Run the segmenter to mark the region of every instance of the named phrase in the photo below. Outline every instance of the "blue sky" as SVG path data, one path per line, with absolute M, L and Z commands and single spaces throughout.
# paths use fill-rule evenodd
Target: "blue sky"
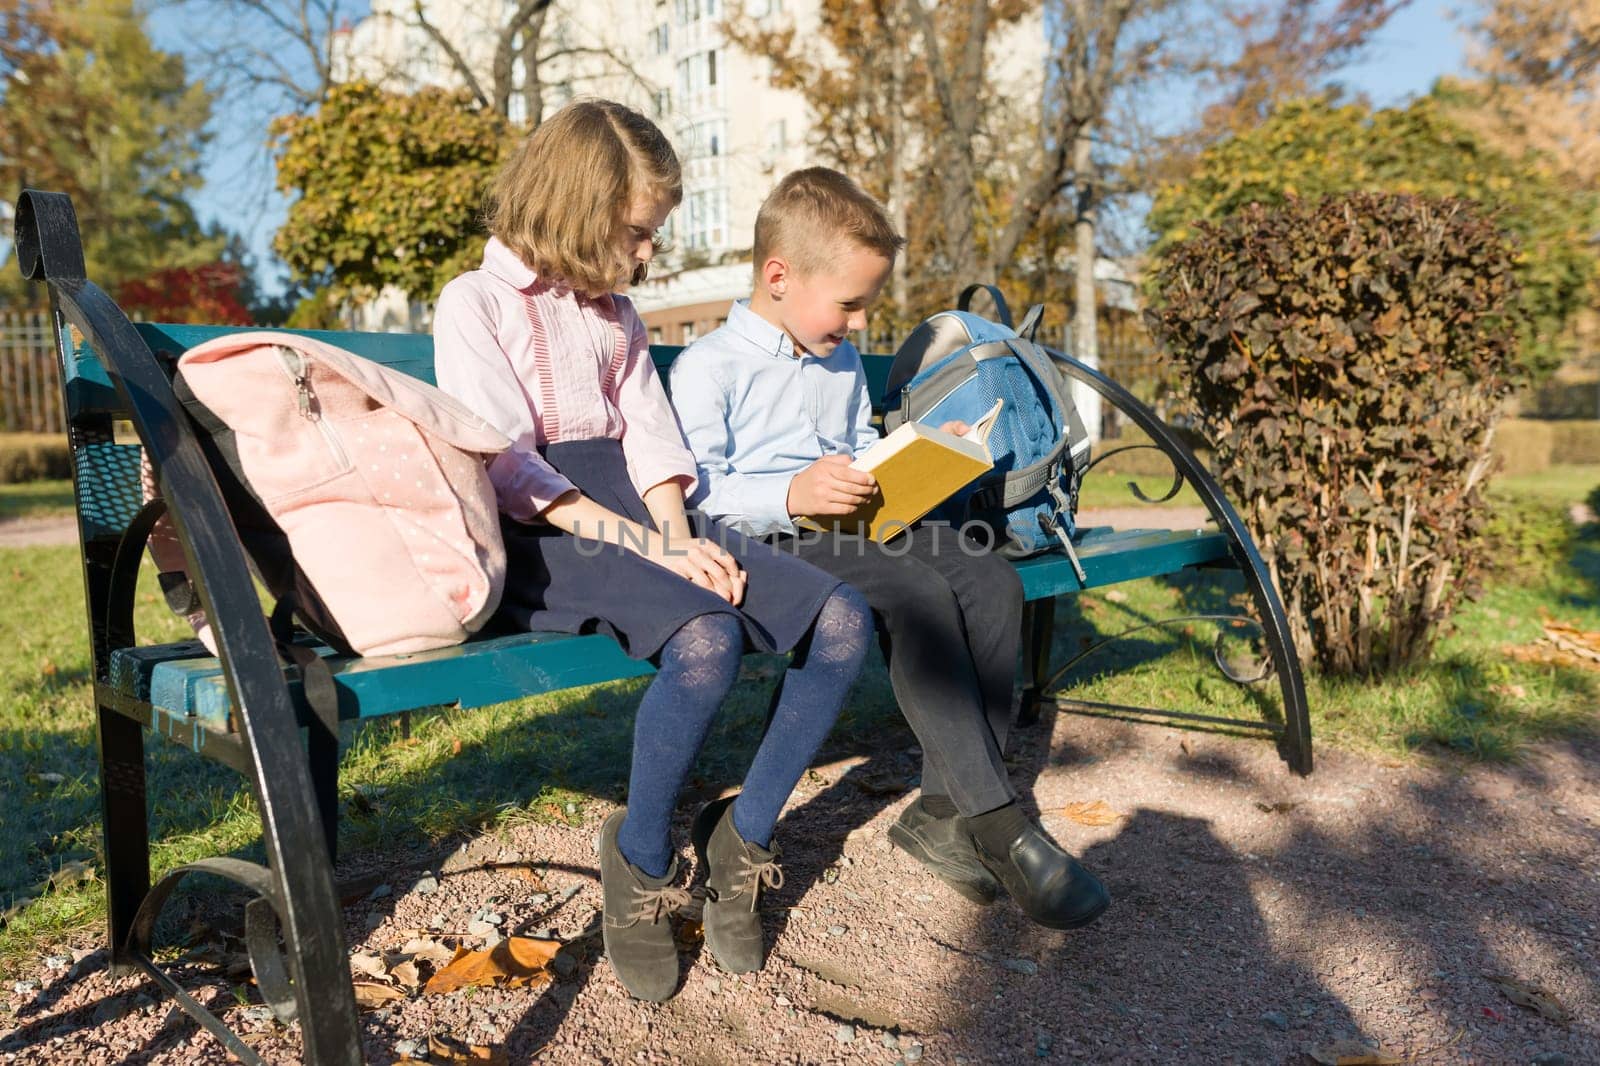
M 195 201 L 202 218 L 243 234 L 257 261 L 257 275 L 266 293 L 277 293 L 283 289 L 282 268 L 270 254 L 271 237 L 286 213 L 287 201 L 272 190 L 272 165 L 264 147 L 265 133 L 258 121 L 247 122 L 224 111 L 215 120 L 216 133 L 205 168 L 207 184 Z M 1367 94 L 1377 106 L 1389 106 L 1424 93 L 1439 76 L 1460 71 L 1464 64 L 1462 35 L 1448 13 L 1455 0 L 1418 0 L 1390 21 L 1377 38 L 1366 61 L 1348 69 L 1342 79 L 1350 89 Z M 161 46 L 181 53 L 188 36 L 181 19 L 157 15 L 152 21 L 152 33 Z

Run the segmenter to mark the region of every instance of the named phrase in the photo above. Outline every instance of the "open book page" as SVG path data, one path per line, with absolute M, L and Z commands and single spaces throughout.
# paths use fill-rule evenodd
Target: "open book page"
M 1004 406 L 1004 399 L 997 399 L 993 407 L 984 415 L 971 425 L 967 433 L 963 434 L 961 438 L 986 446 L 988 438 Z

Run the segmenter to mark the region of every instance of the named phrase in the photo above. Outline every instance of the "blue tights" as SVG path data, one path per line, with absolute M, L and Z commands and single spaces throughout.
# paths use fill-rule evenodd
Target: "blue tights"
M 677 796 L 708 734 L 713 719 L 738 676 L 744 645 L 743 625 L 730 613 L 699 615 L 683 625 L 663 646 L 658 673 L 639 705 L 636 718 L 627 814 L 617 841 L 626 859 L 652 878 L 666 874 L 671 858 L 669 827 Z M 745 841 L 767 847 L 781 809 L 834 723 L 865 656 L 873 632 L 871 612 L 865 600 L 849 586 L 839 586 L 826 601 L 808 635 L 797 648 L 785 676 L 775 716 L 754 757 L 733 810 L 734 827 Z

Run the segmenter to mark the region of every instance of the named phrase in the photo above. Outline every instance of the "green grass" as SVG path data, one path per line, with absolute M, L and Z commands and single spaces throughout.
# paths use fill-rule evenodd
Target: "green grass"
M 1196 507 L 1201 505 L 1199 498 L 1187 483 L 1173 499 L 1159 504 L 1144 504 L 1130 491 L 1129 484 L 1134 482 L 1149 500 L 1158 500 L 1169 491 L 1172 483 L 1170 475 L 1113 473 L 1096 469 L 1086 475 L 1080 489 L 1079 506 L 1086 509 L 1138 507 L 1144 506 L 1179 507 Z
M 1600 466 L 1495 485 L 1504 570 L 1479 601 L 1461 609 L 1432 662 L 1380 682 L 1307 680 L 1316 740 L 1405 758 L 1420 751 L 1476 759 L 1511 759 L 1532 740 L 1594 729 L 1600 673 L 1512 662 L 1502 654 L 1503 645 L 1534 640 L 1544 615 L 1600 630 L 1600 540 L 1571 533 L 1559 513 L 1600 481 Z M 537 697 L 476 711 L 415 714 L 409 740 L 395 721 L 346 728 L 342 780 L 342 846 L 347 854 L 378 849 L 394 856 L 474 828 L 500 828 L 528 819 L 580 822 L 591 797 L 622 798 L 635 707 L 643 679 Z M 99 799 L 80 576 L 74 547 L 0 550 L 0 633 L 0 779 L 9 783 L 0 814 L 0 909 L 73 861 L 100 865 Z M 1224 680 L 1209 661 L 1214 625 L 1197 623 L 1143 632 L 1084 660 L 1067 679 L 1073 697 L 1258 718 L 1278 714 L 1275 684 L 1242 688 Z M 259 855 L 259 828 L 253 800 L 236 775 L 153 737 L 147 742 L 155 873 L 212 853 Z M 1132 583 L 1059 602 L 1055 660 L 1062 663 L 1088 641 L 1154 618 L 1223 608 L 1241 587 L 1206 575 Z M 68 943 L 93 944 L 103 935 L 103 885 L 93 882 L 52 891 L 11 915 L 0 933 L 0 980 L 9 980 L 45 948 Z M 753 656 L 693 775 L 707 785 L 734 781 L 753 747 L 781 658 Z M 832 742 L 846 750 L 891 730 L 912 741 L 898 717 L 881 663 L 874 652 Z M 176 639 L 181 627 L 159 602 L 147 572 L 135 616 L 143 640 Z
M 34 517 L 72 514 L 74 506 L 71 480 L 46 480 L 9 484 L 0 484 L 0 520 L 24 517 Z
M 1600 483 L 1600 465 L 1555 465 L 1544 471 L 1532 474 L 1498 475 L 1491 482 L 1491 490 L 1518 498 L 1565 505 L 1583 501 Z

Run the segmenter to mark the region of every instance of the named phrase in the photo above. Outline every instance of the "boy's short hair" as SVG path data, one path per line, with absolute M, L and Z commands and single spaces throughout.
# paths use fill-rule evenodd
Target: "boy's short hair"
M 906 242 L 894 227 L 883 206 L 850 177 L 826 167 L 810 167 L 787 174 L 764 201 L 757 216 L 754 232 L 754 267 L 758 274 L 766 260 L 776 255 L 788 260 L 792 269 L 803 275 L 814 274 L 833 264 L 833 254 L 842 239 L 893 261 Z
M 518 145 L 494 182 L 486 219 L 488 230 L 539 274 L 563 281 L 576 291 L 596 296 L 612 291 L 622 273 L 634 268 L 618 254 L 628 212 L 640 194 L 651 193 L 670 199 L 675 206 L 682 198 L 681 168 L 671 144 L 657 126 L 639 112 L 610 100 L 579 100 L 566 105 L 542 123 Z

